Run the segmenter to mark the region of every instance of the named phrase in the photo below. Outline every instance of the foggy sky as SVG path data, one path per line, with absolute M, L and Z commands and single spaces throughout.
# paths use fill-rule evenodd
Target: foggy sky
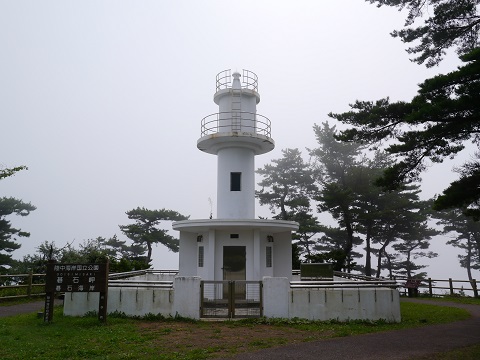
M 271 120 L 276 150 L 256 158 L 257 168 L 281 156 L 281 148 L 299 148 L 307 158 L 306 147 L 316 147 L 312 126 L 328 120 L 328 112 L 344 112 L 356 99 L 373 100 L 388 96 L 393 100 L 409 100 L 415 95 L 418 83 L 431 76 L 453 70 L 459 64 L 452 53 L 439 67 L 428 69 L 411 62 L 403 44 L 388 33 L 403 26 L 405 14 L 389 8 L 378 9 L 361 0 L 284 1 L 0 1 L 0 164 L 9 167 L 25 165 L 30 169 L 0 182 L 0 196 L 12 196 L 34 204 L 38 209 L 25 218 L 11 218 L 13 225 L 31 233 L 31 237 L 22 241 L 22 248 L 14 252 L 15 259 L 32 252 L 46 239 L 60 246 L 73 241 L 75 247 L 85 239 L 117 235 L 124 239 L 117 225 L 130 223 L 125 212 L 138 206 L 152 209 L 167 208 L 195 218 L 209 218 L 211 198 L 216 215 L 216 157 L 197 151 L 196 142 L 200 135 L 200 119 L 219 110 L 213 101 L 216 74 L 225 69 L 249 69 L 258 75 L 261 100 L 256 110 Z M 432 249 L 442 254 L 428 270 L 432 277 L 466 276 L 465 270 L 460 270 L 454 249 L 443 245 L 446 238 L 439 238 Z M 423 198 L 428 198 L 441 191 L 453 178 L 450 164 L 431 167 L 425 177 Z M 178 256 L 161 247 L 154 249 L 154 268 L 178 268 Z M 270 216 L 268 209 L 257 207 L 257 215 Z

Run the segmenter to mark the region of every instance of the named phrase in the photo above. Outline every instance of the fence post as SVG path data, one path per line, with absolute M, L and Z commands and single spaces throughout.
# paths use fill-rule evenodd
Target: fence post
M 450 295 L 453 296 L 454 294 L 453 283 L 452 278 L 449 278 L 449 279 Z
M 428 282 L 429 292 L 430 297 L 434 296 L 433 295 L 432 286 L 432 279 L 430 278 L 428 278 Z
M 228 303 L 229 301 L 228 308 L 228 317 L 230 318 L 234 318 L 235 316 L 235 281 L 228 281 Z
M 33 273 L 32 269 L 31 271 L 30 269 L 28 276 L 28 281 L 27 294 L 28 298 L 30 298 L 32 293 L 33 274 Z
M 477 298 L 479 297 L 478 292 L 477 284 L 476 283 L 476 279 L 472 279 L 471 283 L 473 292 L 474 293 L 474 297 Z

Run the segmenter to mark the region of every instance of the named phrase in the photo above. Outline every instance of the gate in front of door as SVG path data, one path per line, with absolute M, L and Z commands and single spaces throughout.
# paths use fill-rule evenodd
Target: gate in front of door
M 246 246 L 223 246 L 223 281 L 201 281 L 201 317 L 239 318 L 244 317 L 261 317 L 263 313 L 262 308 L 262 281 L 246 281 Z
M 262 285 L 262 281 L 228 280 L 222 281 L 201 281 L 201 294 L 200 317 L 205 318 L 244 318 L 259 317 L 263 316 Z

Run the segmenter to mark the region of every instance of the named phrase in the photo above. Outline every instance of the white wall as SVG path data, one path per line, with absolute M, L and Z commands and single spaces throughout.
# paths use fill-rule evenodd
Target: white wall
M 252 149 L 239 147 L 227 147 L 219 150 L 217 156 L 217 218 L 222 219 L 255 219 L 255 177 L 254 152 Z M 241 172 L 241 191 L 230 191 L 230 172 Z
M 266 318 L 289 318 L 289 304 L 288 293 L 290 286 L 289 278 L 269 277 L 263 277 L 263 296 L 264 308 L 263 313 Z
M 288 278 L 270 277 L 263 277 L 263 286 L 264 316 L 274 318 L 302 318 L 312 320 L 368 320 L 373 321 L 382 319 L 391 322 L 401 322 L 399 294 L 397 290 L 385 288 L 340 289 L 320 289 L 290 288 L 290 282 Z M 176 277 L 174 281 L 174 289 L 144 289 L 122 288 L 109 288 L 107 313 L 118 311 L 131 316 L 142 316 L 150 313 L 171 316 L 179 315 L 185 317 L 198 319 L 200 315 L 200 285 L 201 279 L 197 277 Z M 90 311 L 98 311 L 99 293 L 66 293 L 64 307 L 64 314 L 68 316 L 81 316 Z
M 174 294 L 173 289 L 147 289 L 121 288 L 109 288 L 108 294 L 107 313 L 118 311 L 130 316 L 143 316 L 150 313 L 155 315 L 160 314 L 164 316 L 173 316 Z M 91 311 L 98 312 L 99 300 L 99 293 L 66 293 L 64 303 L 64 315 L 69 316 L 82 316 Z
M 200 319 L 200 285 L 201 279 L 198 277 L 176 277 L 174 282 L 175 294 L 175 301 L 173 309 L 173 316 L 178 315 L 189 318 L 196 319 Z
M 198 253 L 197 238 L 197 234 L 188 232 L 180 231 L 179 252 L 179 276 L 197 276 L 197 259 Z
M 382 319 L 391 322 L 401 322 L 399 294 L 397 290 L 385 288 L 343 289 L 291 289 L 287 278 L 271 278 L 265 277 L 263 287 L 264 313 L 266 317 L 289 318 L 302 318 L 312 320 L 337 320 L 341 321 L 354 320 L 368 320 L 373 321 Z
M 340 321 L 355 320 L 368 320 L 373 321 L 382 319 L 391 322 L 400 322 L 401 318 L 400 312 L 399 295 L 398 290 L 383 288 L 372 288 L 370 289 L 291 289 L 289 292 L 289 317 L 292 318 L 296 317 L 314 320 L 326 320 L 335 319 Z
M 278 277 L 285 277 L 291 280 L 292 274 L 292 248 L 291 231 L 286 231 L 288 232 L 283 232 L 274 234 L 274 249 L 273 264 L 273 276 Z

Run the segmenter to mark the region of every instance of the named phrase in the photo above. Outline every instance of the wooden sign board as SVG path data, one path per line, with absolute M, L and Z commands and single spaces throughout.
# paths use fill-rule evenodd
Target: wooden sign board
M 100 321 L 106 322 L 107 306 L 108 280 L 108 263 L 78 264 L 64 264 L 52 262 L 47 264 L 46 279 L 46 290 L 44 322 L 51 322 L 53 318 L 53 303 L 55 292 L 99 292 L 100 296 L 98 316 Z

